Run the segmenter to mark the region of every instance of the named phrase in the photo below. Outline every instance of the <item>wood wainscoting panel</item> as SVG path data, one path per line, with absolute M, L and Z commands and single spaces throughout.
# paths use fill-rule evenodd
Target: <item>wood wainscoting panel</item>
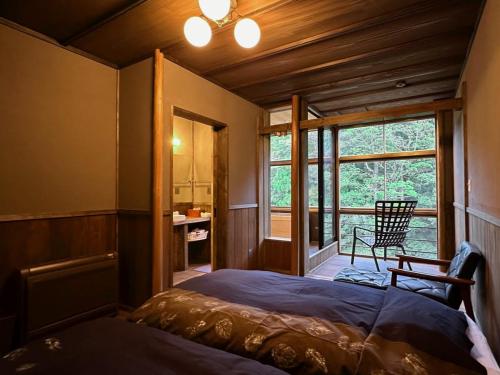
M 0 220 L 0 295 L 11 294 L 12 291 L 4 289 L 5 282 L 12 275 L 15 270 L 19 270 L 53 262 L 109 253 L 116 251 L 116 214 L 114 210 L 103 212 L 90 213 L 54 214 L 54 218 L 49 215 L 31 216 L 9 220 Z
M 287 239 L 266 238 L 264 241 L 264 254 L 263 259 L 264 263 L 262 266 L 263 269 L 277 272 L 291 274 L 291 241 Z
M 500 360 L 500 277 L 497 276 L 500 269 L 500 227 L 471 213 L 470 216 L 470 242 L 479 247 L 484 257 L 484 262 L 481 263 L 475 275 L 476 285 L 473 286 L 473 300 L 475 313 L 479 324 L 483 331 L 498 361 Z
M 120 210 L 118 214 L 118 241 L 119 255 L 120 303 L 127 306 L 135 307 L 139 306 L 145 301 L 152 296 L 152 253 L 151 249 L 152 239 L 151 235 L 152 227 L 152 222 L 151 213 L 147 211 L 138 211 L 136 212 Z
M 257 207 L 249 207 L 251 208 L 230 209 L 228 213 L 227 240 L 227 251 L 225 255 L 225 268 L 250 269 L 258 269 L 257 234 Z
M 152 284 L 153 277 L 152 270 L 153 265 L 152 250 L 152 219 L 151 212 L 147 210 L 118 210 L 118 244 L 119 254 L 120 304 L 129 307 L 138 307 L 153 295 Z M 165 272 L 161 272 L 164 278 L 163 282 L 164 288 L 172 286 L 172 256 L 169 250 L 172 246 L 172 238 L 170 229 L 172 225 L 172 216 L 170 212 L 163 212 L 163 228 L 164 234 L 162 263 Z

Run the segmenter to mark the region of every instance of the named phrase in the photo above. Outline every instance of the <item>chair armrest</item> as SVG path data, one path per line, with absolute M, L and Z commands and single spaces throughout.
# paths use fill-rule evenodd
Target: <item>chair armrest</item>
M 401 254 L 396 254 L 396 258 L 397 256 L 399 258 L 401 263 L 408 261 L 414 263 L 437 265 L 449 266 L 451 262 L 451 261 L 447 260 L 437 259 L 429 259 L 412 256 Z
M 440 275 L 436 275 L 418 272 L 401 269 L 391 268 L 386 269 L 392 273 L 391 280 L 391 285 L 396 287 L 397 281 L 397 275 L 405 276 L 427 280 L 433 281 L 437 281 L 454 284 L 460 286 L 469 286 L 475 284 L 474 280 L 465 279 Z
M 354 230 L 360 229 L 366 231 L 370 231 L 368 232 L 376 233 L 374 232 L 376 231 L 365 228 L 357 226 L 352 227 L 354 228 Z

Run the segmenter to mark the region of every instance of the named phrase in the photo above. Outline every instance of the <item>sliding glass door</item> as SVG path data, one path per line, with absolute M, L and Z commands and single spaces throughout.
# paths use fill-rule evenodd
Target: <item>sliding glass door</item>
M 318 132 L 318 184 L 319 238 L 319 250 L 333 243 L 335 236 L 335 171 L 334 132 L 332 128 L 320 129 Z

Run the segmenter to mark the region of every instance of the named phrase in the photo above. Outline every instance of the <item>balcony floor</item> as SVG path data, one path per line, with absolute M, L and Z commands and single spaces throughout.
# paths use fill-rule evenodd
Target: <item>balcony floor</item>
M 332 280 L 338 272 L 344 268 L 349 267 L 376 271 L 375 264 L 373 258 L 359 257 L 355 257 L 354 265 L 350 265 L 350 255 L 336 254 L 327 260 L 311 272 L 307 274 L 307 277 L 322 279 Z M 439 271 L 439 267 L 437 266 L 421 264 L 413 264 L 412 268 L 416 271 L 434 274 L 444 274 Z M 385 271 L 389 267 L 397 268 L 397 260 L 389 260 L 385 261 L 382 259 L 378 259 L 379 266 L 381 271 Z M 407 268 L 406 263 L 404 268 Z

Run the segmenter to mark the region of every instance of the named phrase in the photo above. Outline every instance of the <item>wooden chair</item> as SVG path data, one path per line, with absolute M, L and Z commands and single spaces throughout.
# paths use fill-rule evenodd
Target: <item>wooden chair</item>
M 387 247 L 399 247 L 405 253 L 403 244 L 409 231 L 408 227 L 418 201 L 377 201 L 375 205 L 375 230 L 366 229 L 361 227 L 355 226 L 353 230 L 353 242 L 351 260 L 351 264 L 355 264 L 354 263 L 356 245 L 357 239 L 371 248 L 376 267 L 379 272 L 380 270 L 375 253 L 375 248 L 384 248 L 384 260 L 387 260 Z M 373 233 L 368 235 L 358 235 L 358 230 Z M 410 270 L 412 266 L 408 263 Z
M 388 271 L 392 272 L 391 281 L 391 285 L 418 293 L 442 302 L 453 308 L 458 309 L 463 301 L 468 315 L 474 320 L 474 316 L 470 294 L 470 289 L 474 282 L 472 277 L 482 257 L 478 249 L 469 243 L 464 241 L 451 261 L 438 259 L 438 260 L 427 259 L 404 255 L 397 255 L 399 259 L 398 268 L 388 268 Z M 446 276 L 428 274 L 403 269 L 404 262 L 428 264 L 444 266 L 448 266 L 448 268 Z

